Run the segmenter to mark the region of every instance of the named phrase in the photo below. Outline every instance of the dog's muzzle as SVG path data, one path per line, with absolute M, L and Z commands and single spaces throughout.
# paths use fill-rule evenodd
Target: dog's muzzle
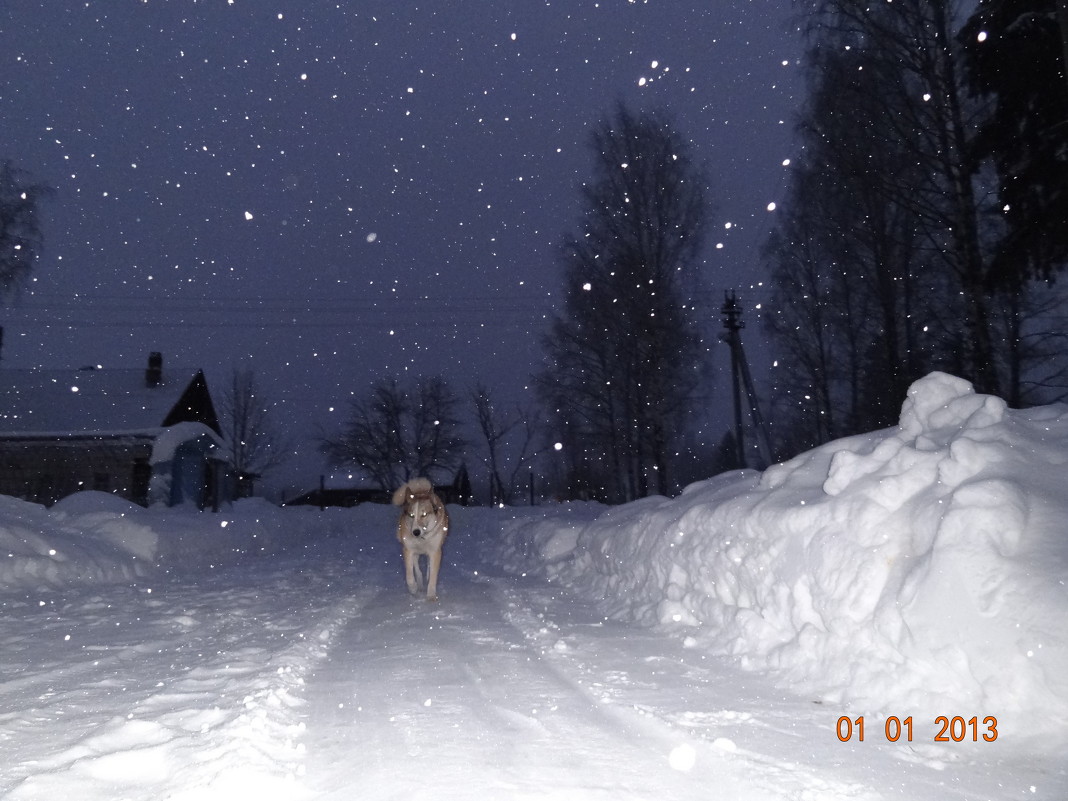
M 413 529 L 412 531 L 412 535 L 417 538 L 421 537 L 421 533 L 422 533 L 420 529 Z

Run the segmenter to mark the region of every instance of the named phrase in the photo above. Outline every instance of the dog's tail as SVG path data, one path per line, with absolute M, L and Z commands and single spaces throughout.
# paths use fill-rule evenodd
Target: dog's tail
M 406 503 L 409 494 L 416 495 L 425 495 L 430 494 L 433 490 L 432 484 L 427 478 L 420 477 L 412 479 L 397 489 L 394 493 L 392 499 L 393 505 L 402 506 Z

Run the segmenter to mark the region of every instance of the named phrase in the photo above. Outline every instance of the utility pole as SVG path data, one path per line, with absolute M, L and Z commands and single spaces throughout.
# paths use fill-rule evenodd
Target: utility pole
M 740 331 L 744 324 L 740 320 L 740 311 L 737 306 L 736 299 L 733 290 L 725 294 L 725 300 L 722 310 L 724 317 L 723 323 L 726 333 L 720 338 L 730 346 L 731 361 L 732 393 L 734 413 L 735 457 L 737 465 L 742 468 L 746 465 L 742 411 L 740 391 Z
M 741 311 L 734 291 L 730 290 L 725 293 L 725 299 L 722 309 L 725 332 L 720 338 L 730 346 L 731 356 L 732 380 L 737 457 L 739 465 L 743 467 L 747 466 L 747 462 L 744 443 L 744 429 L 741 396 L 741 391 L 744 387 L 750 418 L 755 431 L 757 446 L 765 468 L 772 463 L 770 445 L 765 424 L 760 411 L 755 389 L 739 333 L 745 324 L 741 320 Z

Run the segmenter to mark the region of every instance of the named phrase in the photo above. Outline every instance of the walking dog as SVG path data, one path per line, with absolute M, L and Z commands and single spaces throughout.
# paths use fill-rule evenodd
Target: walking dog
M 442 546 L 448 532 L 449 518 L 444 504 L 434 491 L 431 482 L 425 478 L 415 478 L 404 484 L 393 493 L 392 504 L 402 507 L 396 534 L 403 549 L 406 582 L 409 592 L 415 596 L 423 587 L 423 575 L 419 564 L 420 556 L 427 556 L 428 568 L 426 594 L 427 600 L 437 601 L 437 579 L 441 560 Z

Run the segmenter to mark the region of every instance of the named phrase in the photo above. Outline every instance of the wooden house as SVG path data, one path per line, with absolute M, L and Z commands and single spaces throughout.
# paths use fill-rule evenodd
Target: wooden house
M 162 354 L 152 352 L 146 369 L 25 370 L 0 368 L 0 493 L 47 505 L 79 490 L 94 490 L 112 493 L 139 504 L 194 504 L 201 509 L 230 499 L 232 482 L 217 414 L 202 370 L 189 369 L 164 372 Z

